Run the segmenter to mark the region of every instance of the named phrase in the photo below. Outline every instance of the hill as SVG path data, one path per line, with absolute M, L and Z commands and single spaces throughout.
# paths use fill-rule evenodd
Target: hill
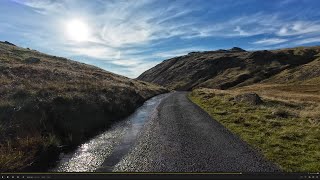
M 192 52 L 184 56 L 177 57 L 166 60 L 140 75 L 137 79 L 162 85 L 173 89 L 182 90 L 188 90 L 199 87 L 222 89 L 227 89 L 233 87 L 239 87 L 254 84 L 259 82 L 280 83 L 288 83 L 314 81 L 319 80 L 320 52 L 320 46 L 313 47 L 300 47 L 276 50 L 246 51 L 240 48 L 233 48 L 229 50 L 223 50 L 199 52 Z
M 91 137 L 107 127 L 114 121 L 116 121 L 130 114 L 147 99 L 158 94 L 166 92 L 166 89 L 155 85 L 137 80 L 133 80 L 128 78 L 105 71 L 96 67 L 73 61 L 60 57 L 52 56 L 33 50 L 22 48 L 8 42 L 0 42 L 0 95 L 1 99 L 0 104 L 0 172 L 23 170 L 31 165 L 37 164 L 40 159 L 45 159 L 52 156 L 50 153 L 59 151 L 59 147 L 70 147 L 78 144 L 86 139 Z

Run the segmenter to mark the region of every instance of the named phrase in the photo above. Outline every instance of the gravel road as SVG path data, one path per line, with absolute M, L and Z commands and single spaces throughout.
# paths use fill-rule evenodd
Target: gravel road
M 141 132 L 135 144 L 127 154 L 114 166 L 113 171 L 140 172 L 274 172 L 279 170 L 275 165 L 265 160 L 260 153 L 252 148 L 238 137 L 230 132 L 219 123 L 211 118 L 208 114 L 188 99 L 186 92 L 174 92 L 164 99 L 154 111 Z

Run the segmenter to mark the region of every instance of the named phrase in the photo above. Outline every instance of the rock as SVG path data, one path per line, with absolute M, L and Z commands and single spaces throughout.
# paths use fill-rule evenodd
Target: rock
M 258 105 L 262 103 L 263 103 L 263 102 L 258 94 L 254 93 L 247 93 L 239 95 L 238 95 L 233 99 L 237 102 L 243 102 L 247 103 L 251 105 Z
M 38 58 L 32 57 L 28 57 L 30 58 L 26 58 L 24 61 L 28 64 L 32 64 L 41 62 L 40 61 L 40 59 Z

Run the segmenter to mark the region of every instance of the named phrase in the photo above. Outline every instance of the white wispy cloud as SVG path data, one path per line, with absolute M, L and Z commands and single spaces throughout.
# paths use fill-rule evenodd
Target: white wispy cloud
M 251 44 L 266 45 L 272 45 L 281 43 L 289 41 L 286 39 L 274 38 L 270 38 L 268 39 L 262 39 L 254 42 Z
M 279 18 L 277 14 L 271 15 L 260 13 L 254 13 L 256 14 L 245 15 L 234 18 L 221 22 L 216 22 L 212 24 L 214 25 L 208 26 L 200 26 L 196 28 L 193 28 L 193 31 L 191 35 L 186 35 L 185 38 L 212 37 L 246 37 L 276 32 L 277 28 L 281 24 L 281 20 Z
M 114 64 L 123 66 L 128 67 L 134 67 L 141 64 L 142 62 L 143 64 L 143 61 L 135 59 L 119 59 L 115 60 L 112 60 L 113 65 Z
M 117 51 L 114 49 L 105 47 L 101 46 L 103 47 L 71 47 L 69 50 L 77 55 L 82 55 L 92 57 L 99 59 L 113 59 L 118 57 L 118 51 Z
M 195 5 L 183 8 L 180 4 L 174 3 L 170 3 L 165 7 L 149 9 L 147 6 L 156 2 L 152 0 L 137 1 L 109 1 L 100 3 L 104 8 L 103 13 L 91 14 L 87 14 L 90 21 L 90 25 L 94 31 L 91 40 L 95 42 L 103 43 L 109 46 L 118 47 L 122 47 L 134 45 L 146 44 L 153 41 L 177 36 L 184 39 L 202 37 L 219 37 L 252 36 L 263 34 L 273 34 L 279 36 L 285 36 L 298 35 L 312 33 L 319 33 L 320 29 L 320 23 L 316 22 L 296 21 L 289 21 L 285 18 L 281 18 L 277 13 L 273 14 L 257 13 L 239 16 L 236 18 L 232 18 L 218 22 L 212 22 L 208 24 L 196 21 L 201 17 L 195 17 L 191 20 L 179 20 L 180 17 L 184 17 L 200 8 Z M 64 1 L 46 0 L 39 1 L 37 0 L 14 0 L 18 2 L 47 14 L 59 12 L 61 16 L 55 14 L 57 18 L 65 19 L 66 11 L 69 17 L 73 14 L 79 16 L 77 9 L 68 9 L 68 7 L 76 6 L 77 1 L 71 0 Z M 177 21 L 171 22 L 174 18 Z
M 152 34 L 151 29 L 149 25 L 142 21 L 136 21 L 138 22 L 133 22 L 120 24 L 114 23 L 116 24 L 111 24 L 105 25 L 102 29 L 101 33 L 101 37 L 106 44 L 117 47 L 120 47 L 124 45 L 131 44 L 137 44 L 144 43 L 150 40 L 151 32 Z
M 320 22 L 316 22 L 300 21 L 296 21 L 298 22 L 288 23 L 280 28 L 280 29 L 276 34 L 280 36 L 287 36 L 300 35 L 307 34 L 320 33 Z
M 295 41 L 294 44 L 299 45 L 313 43 L 317 42 L 320 43 L 320 35 L 319 37 L 315 37 L 302 39 Z
M 32 8 L 37 12 L 42 14 L 57 13 L 65 10 L 65 7 L 62 1 L 48 0 L 40 0 L 42 1 L 36 0 L 12 0 L 14 1 L 18 3 L 19 3 L 23 4 Z

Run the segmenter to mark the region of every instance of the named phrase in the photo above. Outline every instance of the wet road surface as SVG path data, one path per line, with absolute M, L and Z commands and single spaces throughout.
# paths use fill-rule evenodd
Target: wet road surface
M 127 118 L 115 124 L 109 129 L 103 133 L 93 138 L 87 142 L 78 147 L 75 151 L 70 152 L 66 154 L 61 154 L 56 166 L 48 171 L 55 172 L 91 172 L 102 170 L 107 172 L 112 170 L 112 166 L 119 162 L 122 157 L 126 154 L 133 145 L 139 133 L 143 127 L 145 123 L 149 118 L 159 104 L 163 98 L 167 97 L 170 94 L 163 94 L 152 98 L 148 100 L 131 115 Z
M 58 165 L 53 171 L 65 171 L 70 172 L 80 171 L 119 172 L 274 172 L 279 170 L 275 165 L 265 160 L 260 153 L 255 150 L 212 118 L 200 108 L 189 100 L 186 92 L 175 92 L 154 97 L 148 101 L 126 120 L 118 124 L 104 133 L 79 147 L 76 151 L 62 157 Z

